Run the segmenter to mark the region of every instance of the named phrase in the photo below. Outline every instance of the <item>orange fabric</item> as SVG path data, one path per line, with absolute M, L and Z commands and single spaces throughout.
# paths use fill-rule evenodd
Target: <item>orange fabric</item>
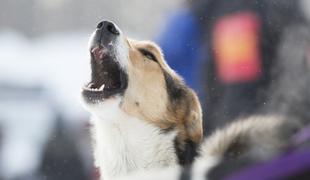
M 259 46 L 260 26 L 260 21 L 258 17 L 253 13 L 249 12 L 242 12 L 237 14 L 226 16 L 219 20 L 219 21 L 215 26 L 213 36 L 213 45 L 215 54 L 217 75 L 222 82 L 227 83 L 246 82 L 253 81 L 259 78 L 261 74 L 261 64 Z

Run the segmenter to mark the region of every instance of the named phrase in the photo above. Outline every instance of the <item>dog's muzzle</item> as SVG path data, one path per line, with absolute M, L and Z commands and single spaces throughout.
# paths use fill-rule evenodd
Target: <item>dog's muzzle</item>
M 119 58 L 121 57 L 118 53 L 118 48 L 121 41 L 122 36 L 121 32 L 117 26 L 113 23 L 109 21 L 103 21 L 98 24 L 96 29 L 92 37 L 90 45 L 91 65 L 91 81 L 83 87 L 83 91 L 82 93 L 84 98 L 87 102 L 92 103 L 109 98 L 115 95 L 123 94 L 127 86 L 127 75 L 121 67 Z

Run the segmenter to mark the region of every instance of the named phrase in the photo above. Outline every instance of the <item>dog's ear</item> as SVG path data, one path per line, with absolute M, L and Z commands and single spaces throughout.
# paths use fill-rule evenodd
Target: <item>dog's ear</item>
M 188 116 L 185 120 L 185 130 L 186 130 L 189 137 L 193 142 L 198 143 L 203 139 L 203 130 L 202 113 L 201 106 L 199 101 L 195 93 L 191 91 L 190 93 L 189 102 L 188 101 L 189 105 Z
M 179 128 L 181 128 L 182 136 L 186 136 L 186 138 L 196 143 L 200 142 L 202 140 L 203 136 L 202 117 L 202 113 L 200 103 L 196 94 L 196 93 L 185 85 L 182 79 L 175 74 L 173 76 L 168 73 L 164 71 L 164 76 L 165 78 L 167 91 L 170 102 L 168 105 L 168 110 L 169 114 L 167 119 L 174 124 L 176 123 Z

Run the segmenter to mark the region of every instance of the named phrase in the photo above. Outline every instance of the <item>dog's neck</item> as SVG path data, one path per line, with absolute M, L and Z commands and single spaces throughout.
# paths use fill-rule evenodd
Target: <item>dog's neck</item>
M 97 106 L 92 110 L 94 115 L 92 119 L 93 125 L 93 136 L 95 143 L 95 151 L 94 153 L 96 164 L 100 169 L 102 178 L 106 180 L 119 175 L 125 175 L 130 172 L 141 169 L 145 169 L 158 168 L 177 164 L 177 158 L 174 147 L 174 140 L 176 136 L 176 132 L 163 132 L 158 128 L 144 121 L 128 115 L 119 108 L 120 100 L 118 99 L 111 99 L 113 100 L 108 100 L 101 105 Z

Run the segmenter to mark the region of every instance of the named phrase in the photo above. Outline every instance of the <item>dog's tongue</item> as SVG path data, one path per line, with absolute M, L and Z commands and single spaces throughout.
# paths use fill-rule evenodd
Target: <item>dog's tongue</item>
M 98 60 L 103 58 L 105 53 L 105 52 L 104 48 L 96 47 L 91 50 L 93 51 L 91 51 L 94 56 L 95 59 Z

